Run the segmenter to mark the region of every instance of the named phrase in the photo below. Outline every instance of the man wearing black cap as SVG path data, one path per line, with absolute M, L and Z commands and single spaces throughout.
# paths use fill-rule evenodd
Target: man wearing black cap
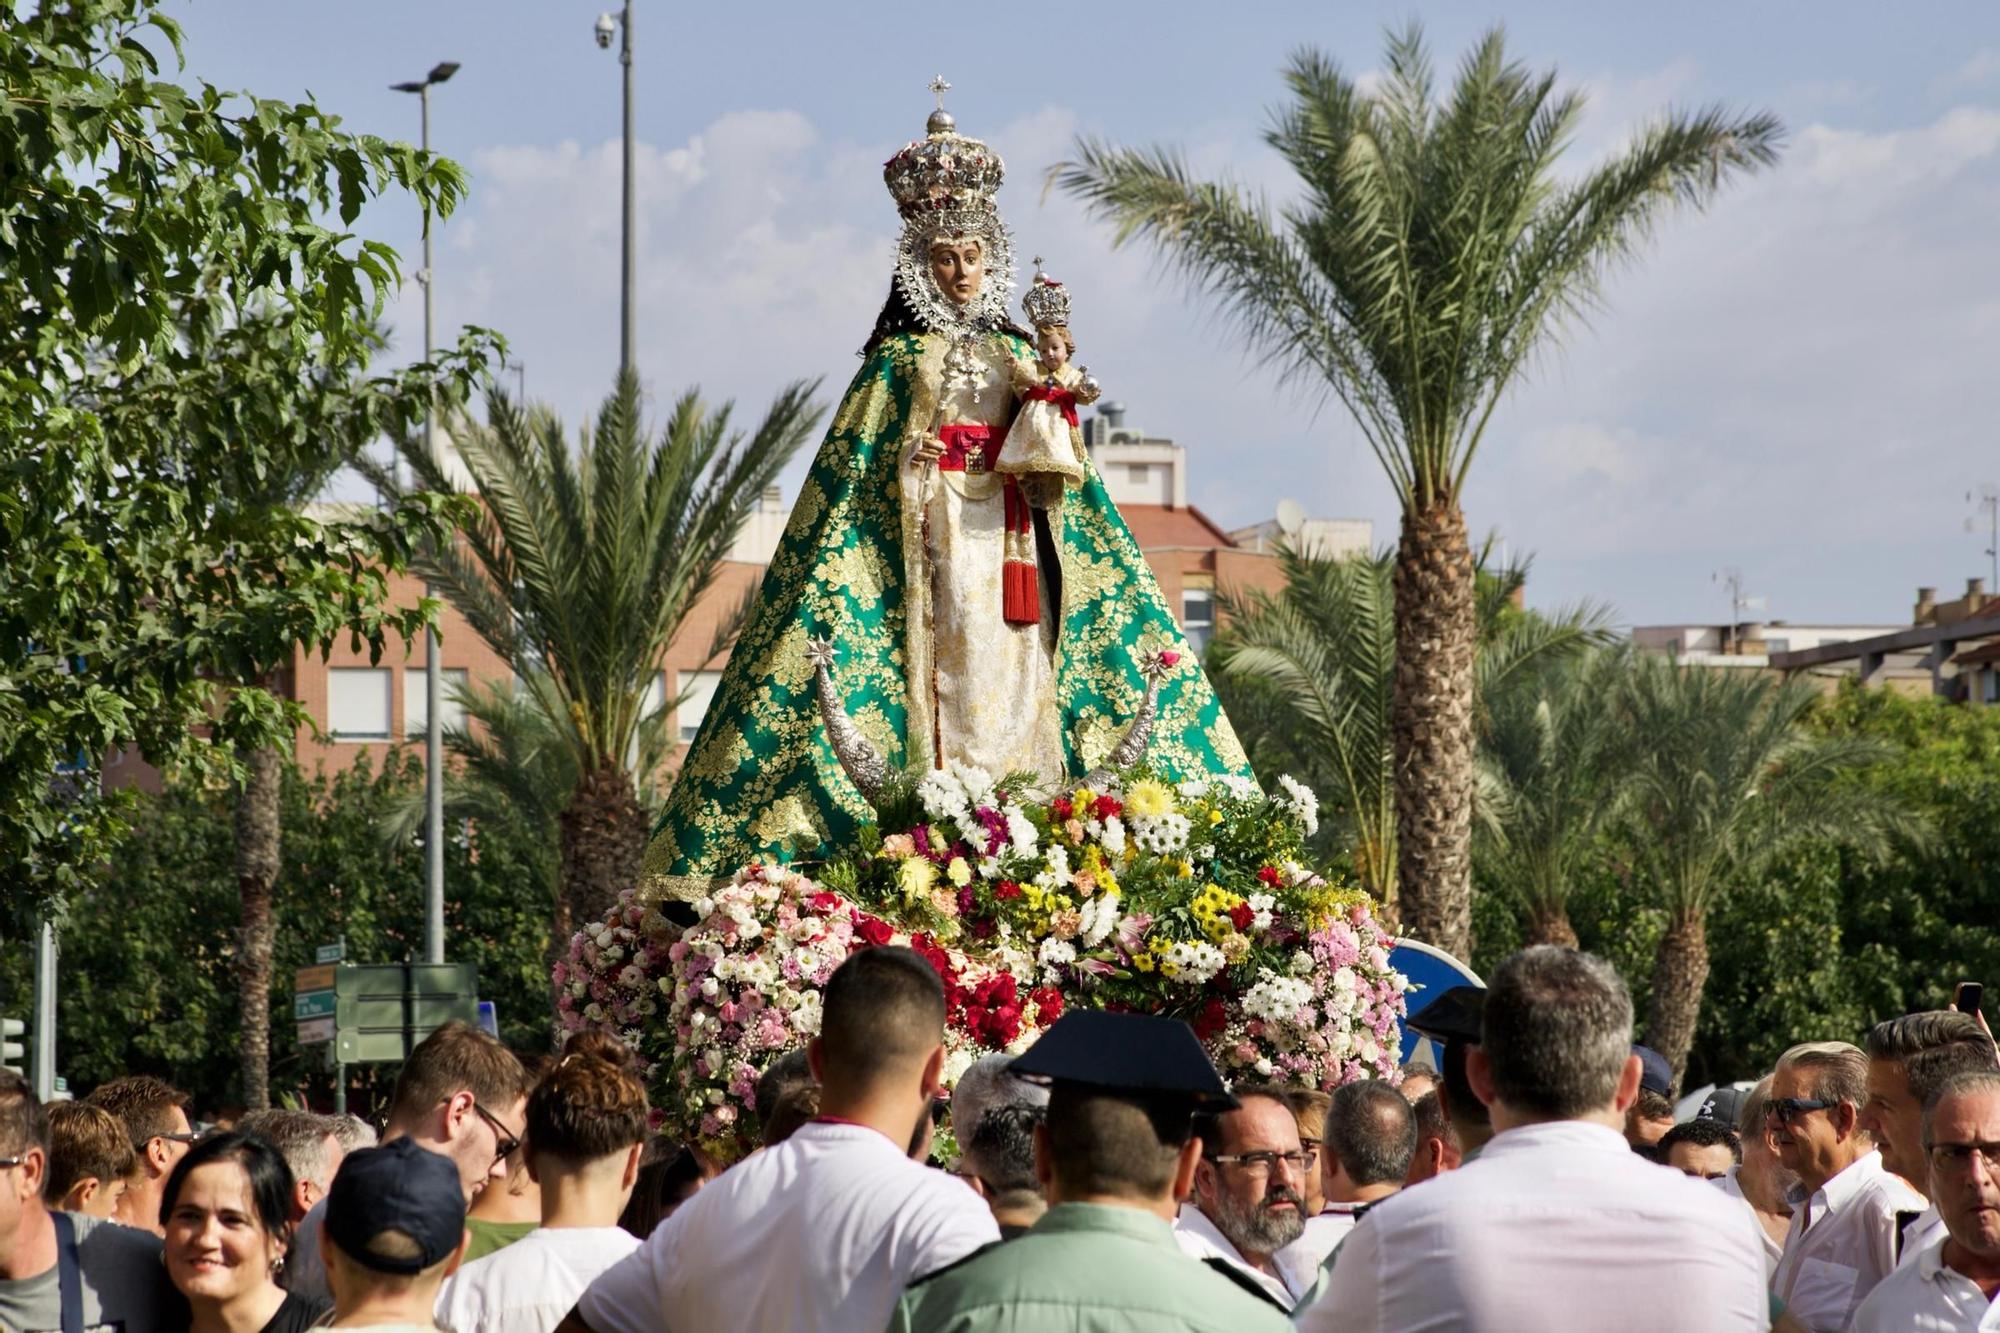
M 1408 1020 L 1408 1027 L 1442 1045 L 1438 1095 L 1455 1134 L 1460 1167 L 1475 1160 L 1493 1133 L 1486 1107 L 1475 1096 L 1465 1074 L 1468 1053 L 1479 1045 L 1481 1034 L 1481 1016 L 1486 992 L 1484 987 L 1467 985 L 1447 989 Z
M 368 1327 L 379 1333 L 431 1330 L 438 1289 L 466 1246 L 465 1203 L 459 1168 L 452 1160 L 423 1149 L 407 1136 L 379 1148 L 362 1150 L 347 1158 L 327 1194 L 320 1250 L 336 1309 L 329 1327 Z
M 1051 1209 L 1025 1236 L 910 1284 L 890 1326 L 898 1333 L 948 1329 L 955 1333 L 1028 1327 L 1153 1330 L 1281 1332 L 1291 1327 L 1282 1312 L 1241 1279 L 1182 1255 L 1171 1232 L 1177 1203 L 1189 1193 L 1203 1146 L 1190 1130 L 1196 1110 L 1225 1109 L 1234 1103 L 1189 1027 L 1173 1019 L 1072 1010 L 1013 1064 L 1014 1073 L 1052 1083 L 1046 1122 L 1036 1132 L 1037 1166 Z

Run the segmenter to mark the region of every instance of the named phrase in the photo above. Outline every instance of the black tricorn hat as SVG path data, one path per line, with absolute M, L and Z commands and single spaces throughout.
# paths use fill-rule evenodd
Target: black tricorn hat
M 1068 1011 L 1008 1068 L 1015 1075 L 1039 1082 L 1077 1085 L 1136 1100 L 1182 1101 L 1193 1111 L 1229 1110 L 1238 1106 L 1190 1026 L 1179 1020 L 1156 1016 L 1077 1009 Z
M 1405 1026 L 1433 1040 L 1479 1043 L 1482 1037 L 1482 1016 L 1486 989 L 1481 986 L 1461 985 L 1446 990 L 1405 1020 Z

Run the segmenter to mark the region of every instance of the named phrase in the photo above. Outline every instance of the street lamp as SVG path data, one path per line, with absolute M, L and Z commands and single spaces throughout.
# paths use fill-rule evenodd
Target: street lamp
M 634 96 L 633 68 L 632 3 L 628 0 L 619 13 L 601 12 L 594 25 L 594 37 L 600 49 L 609 49 L 614 35 L 622 29 L 622 41 L 619 58 L 623 69 L 623 202 L 620 360 L 621 372 L 631 370 L 634 362 L 634 143 L 633 120 Z
M 444 963 L 443 768 L 441 725 L 441 652 L 438 632 L 434 625 L 427 630 L 425 695 L 427 703 L 425 748 L 426 762 L 426 906 L 425 955 L 428 963 Z M 423 286 L 423 360 L 427 365 L 433 357 L 433 250 L 430 203 L 425 200 L 423 230 L 423 267 L 417 278 Z M 450 79 L 460 67 L 457 62 L 438 62 L 423 80 L 394 84 L 392 90 L 419 95 L 422 112 L 421 148 L 429 154 L 429 89 Z M 435 397 L 426 413 L 425 449 L 436 449 Z

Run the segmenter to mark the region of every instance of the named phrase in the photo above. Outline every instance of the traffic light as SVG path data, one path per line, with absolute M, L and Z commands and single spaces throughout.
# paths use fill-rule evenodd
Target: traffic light
M 27 1053 L 25 1043 L 26 1025 L 23 1020 L 10 1017 L 0 1017 L 0 1068 L 24 1074 Z

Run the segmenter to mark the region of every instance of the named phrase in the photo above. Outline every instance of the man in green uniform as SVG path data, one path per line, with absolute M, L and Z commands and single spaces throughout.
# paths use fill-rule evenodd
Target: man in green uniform
M 1178 1203 L 1189 1193 L 1202 1148 L 1190 1125 L 1197 1109 L 1229 1109 L 1235 1104 L 1190 1028 L 1173 1019 L 1078 1010 L 1064 1015 L 1012 1068 L 1014 1073 L 1052 1084 L 1046 1122 L 1036 1130 L 1037 1171 L 1051 1208 L 1026 1234 L 910 1283 L 891 1322 L 892 1333 L 1156 1333 L 1289 1333 L 1286 1315 L 1248 1281 L 1183 1255 L 1171 1234 Z

